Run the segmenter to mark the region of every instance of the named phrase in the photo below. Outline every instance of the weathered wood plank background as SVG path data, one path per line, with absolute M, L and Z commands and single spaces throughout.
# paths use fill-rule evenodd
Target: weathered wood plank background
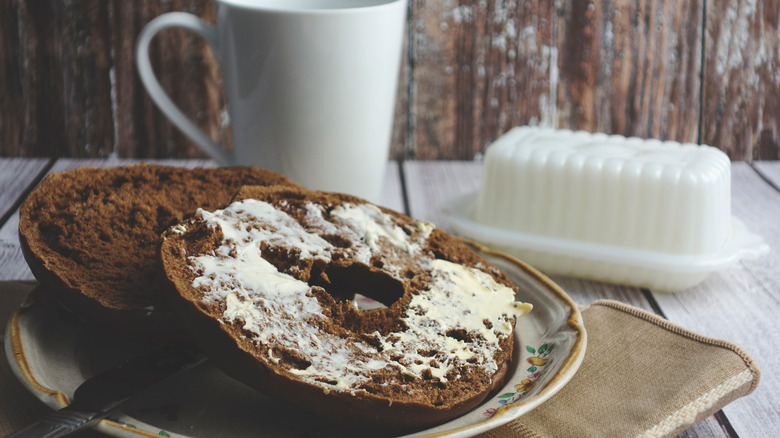
M 596 0 L 592 1 L 540 0 L 410 0 L 408 36 L 399 89 L 392 152 L 393 159 L 470 159 L 482 152 L 487 144 L 514 125 L 531 124 L 712 144 L 726 151 L 735 160 L 778 159 L 780 152 L 780 8 L 777 0 Z M 134 64 L 133 46 L 140 29 L 155 16 L 170 11 L 188 11 L 215 22 L 214 0 L 55 0 L 51 1 L 5 0 L 0 3 L 0 156 L 174 158 L 204 157 L 154 106 L 139 81 Z M 163 86 L 192 119 L 224 146 L 230 148 L 231 136 L 221 117 L 225 106 L 219 70 L 205 42 L 183 31 L 164 31 L 153 41 L 151 56 Z

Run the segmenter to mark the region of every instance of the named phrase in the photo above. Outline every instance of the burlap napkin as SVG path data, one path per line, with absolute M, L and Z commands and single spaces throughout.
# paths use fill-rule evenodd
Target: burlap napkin
M 651 437 L 672 436 L 714 413 L 729 402 L 754 390 L 760 378 L 760 371 L 754 362 L 740 347 L 725 341 L 704 337 L 642 310 L 615 301 L 598 301 L 582 310 L 588 341 L 585 358 L 574 378 L 561 391 L 539 407 L 511 423 L 483 435 L 481 437 L 562 437 L 621 437 L 638 436 Z M 29 424 L 49 410 L 25 390 L 12 374 L 5 360 L 0 360 L 0 435 L 4 436 Z M 0 322 L 4 327 L 10 314 L 32 287 L 30 283 L 2 282 L 0 286 Z
M 760 380 L 760 370 L 748 354 L 733 343 L 700 335 L 643 310 L 616 301 L 598 301 L 583 309 L 582 314 L 588 337 L 586 353 L 582 364 L 573 378 L 561 391 L 539 407 L 509 424 L 481 436 L 494 438 L 513 437 L 545 438 L 550 437 L 660 437 L 673 436 L 714 413 L 730 402 L 753 391 Z

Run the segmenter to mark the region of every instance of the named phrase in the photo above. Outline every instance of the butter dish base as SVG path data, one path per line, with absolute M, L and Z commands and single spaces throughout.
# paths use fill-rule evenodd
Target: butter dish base
M 717 252 L 702 254 L 677 254 L 648 251 L 627 247 L 622 247 L 520 232 L 494 227 L 477 222 L 474 218 L 478 194 L 474 192 L 448 199 L 442 208 L 452 230 L 462 237 L 476 241 L 490 248 L 517 257 L 548 275 L 562 275 L 646 288 L 661 292 L 677 292 L 698 284 L 714 271 L 727 267 L 741 260 L 752 260 L 767 254 L 770 248 L 761 237 L 749 231 L 740 220 L 732 216 L 730 236 Z

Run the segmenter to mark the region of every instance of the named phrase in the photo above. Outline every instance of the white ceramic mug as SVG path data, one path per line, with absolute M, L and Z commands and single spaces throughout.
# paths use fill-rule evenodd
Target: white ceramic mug
M 391 139 L 406 13 L 406 0 L 217 0 L 217 26 L 211 26 L 192 14 L 174 12 L 161 15 L 147 24 L 137 39 L 136 60 L 141 79 L 154 101 L 172 122 L 221 165 L 255 165 L 277 171 L 310 188 L 350 193 L 375 201 L 379 199 Z M 206 39 L 222 68 L 235 152 L 225 151 L 193 124 L 166 95 L 153 72 L 148 54 L 149 42 L 158 31 L 171 27 L 180 27 L 194 31 Z

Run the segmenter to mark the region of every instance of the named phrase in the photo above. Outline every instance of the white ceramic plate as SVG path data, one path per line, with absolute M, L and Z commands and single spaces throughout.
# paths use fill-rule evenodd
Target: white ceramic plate
M 292 406 L 270 399 L 226 376 L 208 362 L 172 378 L 136 397 L 122 409 L 97 425 L 97 429 L 112 436 L 134 437 L 143 436 L 218 437 L 226 436 L 281 437 L 315 436 L 320 437 L 361 435 L 360 431 L 350 431 L 307 414 Z M 534 269 L 511 257 L 479 247 L 483 255 L 506 273 L 519 288 L 518 299 L 533 303 L 534 311 L 517 321 L 515 355 L 508 382 L 504 388 L 473 411 L 453 421 L 410 436 L 467 437 L 500 426 L 532 410 L 562 388 L 574 375 L 585 353 L 586 335 L 577 306 L 558 286 Z M 77 386 L 91 375 L 141 352 L 149 346 L 133 340 L 107 335 L 77 320 L 57 305 L 45 290 L 37 289 L 13 315 L 6 333 L 7 357 L 16 375 L 31 392 L 55 410 L 67 405 Z

